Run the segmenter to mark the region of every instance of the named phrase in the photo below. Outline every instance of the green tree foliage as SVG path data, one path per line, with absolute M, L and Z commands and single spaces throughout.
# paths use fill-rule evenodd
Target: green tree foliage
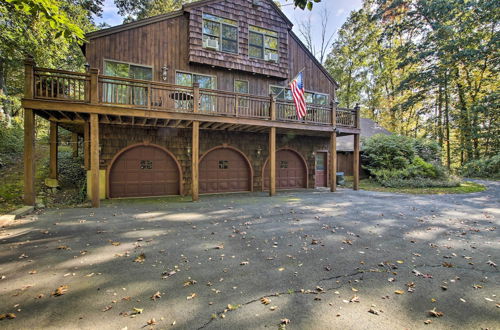
M 355 102 L 362 102 L 364 114 L 396 133 L 414 137 L 427 137 L 437 140 L 448 166 L 458 167 L 465 162 L 500 153 L 499 125 L 500 115 L 498 91 L 500 84 L 498 77 L 500 67 L 499 44 L 500 4 L 496 0 L 364 0 L 362 9 L 354 11 L 338 33 L 338 37 L 326 62 L 327 67 L 340 83 L 339 99 L 342 106 L 352 107 Z
M 92 15 L 99 14 L 102 0 L 93 1 L 67 0 L 58 1 L 40 0 L 0 0 L 0 120 L 5 120 L 9 123 L 19 112 L 24 83 L 23 68 L 23 60 L 28 56 L 32 56 L 39 66 L 77 70 L 82 67 L 84 60 L 78 43 L 83 41 L 84 33 L 95 29 L 92 19 Z
M 500 180 L 500 155 L 496 155 L 489 158 L 485 158 L 477 160 L 474 160 L 465 164 L 460 170 L 460 174 L 465 177 L 476 178 L 483 178 Z

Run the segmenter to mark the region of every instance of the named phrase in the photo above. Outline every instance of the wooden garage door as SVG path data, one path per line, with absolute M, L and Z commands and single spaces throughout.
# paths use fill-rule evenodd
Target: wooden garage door
M 247 161 L 241 153 L 235 150 L 228 148 L 221 148 L 210 151 L 201 161 L 199 167 L 199 188 L 201 193 L 241 192 L 251 190 L 251 171 Z
M 153 146 L 137 146 L 123 152 L 114 162 L 110 171 L 109 185 L 110 187 L 110 197 L 139 197 L 152 196 L 175 195 L 179 194 L 179 183 L 180 177 L 178 168 L 174 159 L 166 152 L 160 148 Z
M 307 176 L 306 167 L 301 157 L 293 151 L 289 150 L 278 150 L 276 156 L 276 189 L 283 189 L 306 188 Z M 269 190 L 269 161 L 267 161 L 264 173 L 264 188 Z

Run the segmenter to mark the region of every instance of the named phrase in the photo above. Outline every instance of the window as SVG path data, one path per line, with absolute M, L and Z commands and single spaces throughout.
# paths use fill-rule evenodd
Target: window
M 234 80 L 234 92 L 238 93 L 247 94 L 249 93 L 249 82 L 244 80 Z
M 228 169 L 229 167 L 229 161 L 225 160 L 219 160 L 218 165 L 219 169 Z
M 285 169 L 288 168 L 288 161 L 282 160 L 280 162 L 280 167 L 281 169 Z
M 194 83 L 198 83 L 200 88 L 205 89 L 216 89 L 216 77 L 198 74 L 182 72 L 176 72 L 176 84 L 184 86 L 192 87 Z M 216 96 L 205 93 L 202 93 L 200 97 L 200 111 L 216 111 Z M 187 109 L 191 108 L 192 97 L 188 97 L 184 100 L 176 100 L 176 108 L 183 109 Z
M 108 83 L 104 82 L 103 85 L 103 93 L 104 101 L 108 103 L 143 105 L 147 105 L 147 86 L 141 86 L 141 84 L 135 84 L 135 86 Z M 151 67 L 143 66 L 120 62 L 105 60 L 104 63 L 104 74 L 108 76 L 137 79 L 140 80 L 152 80 L 153 75 L 153 71 Z
M 238 22 L 236 21 L 216 16 L 204 13 L 203 16 L 203 47 L 205 48 L 217 50 L 232 53 L 238 53 Z
M 326 94 L 311 92 L 305 92 L 306 103 L 310 104 L 323 105 L 328 105 L 328 95 Z M 270 85 L 270 92 L 279 100 L 283 100 L 292 101 L 293 99 L 291 89 L 279 86 L 274 86 Z
M 140 163 L 140 168 L 144 170 L 145 169 L 151 169 L 153 168 L 153 164 L 152 161 L 148 160 L 141 160 Z
M 278 34 L 277 32 L 254 26 L 250 25 L 249 28 L 249 56 L 254 58 L 258 58 L 270 61 L 278 62 L 279 57 L 278 54 Z

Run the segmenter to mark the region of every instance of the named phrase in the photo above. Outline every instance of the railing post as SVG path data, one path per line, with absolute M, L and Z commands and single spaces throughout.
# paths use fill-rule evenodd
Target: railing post
M 234 108 L 235 113 L 235 117 L 238 117 L 239 103 L 239 96 L 237 95 L 235 95 L 235 110 Z
M 147 108 L 150 109 L 151 109 L 152 103 L 151 86 L 150 82 L 149 84 L 148 82 L 147 89 Z
M 356 103 L 356 104 L 355 108 L 354 108 L 356 112 L 355 113 L 355 126 L 356 128 L 360 128 L 360 108 L 359 103 Z
M 334 128 L 336 128 L 337 122 L 337 103 L 335 101 L 331 101 L 331 106 L 332 112 L 331 123 Z
M 93 69 L 90 69 L 90 103 L 93 104 L 98 104 L 99 102 L 99 95 L 98 80 L 99 70 L 95 68 L 91 68 Z
M 28 99 L 32 99 L 34 96 L 34 69 L 35 63 L 32 57 L 27 57 L 24 62 L 25 70 L 25 79 L 24 94 L 24 98 Z
M 200 96 L 199 83 L 193 83 L 193 112 L 199 112 L 199 104 Z
M 276 99 L 274 95 L 272 94 L 270 94 L 270 119 L 274 121 L 275 119 L 276 121 Z

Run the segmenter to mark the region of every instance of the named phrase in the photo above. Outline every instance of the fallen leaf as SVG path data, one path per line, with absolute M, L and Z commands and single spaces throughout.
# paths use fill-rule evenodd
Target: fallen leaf
M 50 295 L 55 296 L 60 296 L 65 294 L 68 290 L 68 286 L 67 285 L 63 285 L 59 287 Z
M 158 291 L 151 296 L 151 300 L 156 301 L 156 300 L 161 298 L 161 293 Z
M 110 310 L 110 308 L 111 310 L 113 306 L 111 305 L 107 305 L 109 306 L 105 306 L 102 311 L 105 312 Z
M 359 290 L 355 288 L 352 287 L 351 290 L 354 292 L 358 292 Z
M 7 319 L 12 319 L 16 318 L 16 315 L 13 313 L 8 313 L 4 314 L 0 314 L 0 320 Z
M 443 267 L 452 268 L 453 266 L 454 265 L 448 262 L 443 262 L 442 265 Z
M 266 305 L 270 304 L 271 300 L 269 298 L 265 297 L 261 298 L 260 300 L 262 304 Z
M 351 302 L 359 302 L 359 297 L 358 296 L 354 296 L 348 301 Z
M 425 320 L 424 323 L 425 324 L 427 325 L 433 322 L 429 319 L 427 320 Z
M 70 250 L 70 248 L 66 245 L 60 245 L 62 246 L 58 246 L 57 249 L 60 250 Z
M 277 306 L 272 306 L 269 308 L 271 311 L 275 311 L 277 308 Z
M 111 245 L 115 246 L 119 246 L 121 243 L 117 241 L 110 241 Z
M 183 283 L 183 287 L 187 287 L 193 285 L 197 283 L 197 281 L 195 280 L 189 279 L 191 280 L 186 281 Z
M 138 308 L 134 307 L 133 309 L 133 313 L 136 314 L 142 314 L 144 309 L 142 308 Z
M 145 261 L 146 257 L 144 253 L 142 253 L 134 259 L 134 262 L 141 263 L 143 263 Z
M 375 315 L 379 315 L 379 312 L 375 310 L 372 308 L 370 308 L 368 312 L 374 314 Z
M 441 317 L 445 314 L 442 312 L 436 311 L 436 308 L 432 308 L 434 309 L 428 311 L 429 315 L 433 316 L 434 317 Z
M 249 263 L 249 261 L 244 261 L 240 262 L 240 265 L 248 265 Z
M 156 325 L 156 320 L 154 318 L 150 319 L 148 322 L 147 320 L 147 325 Z
M 396 262 L 399 264 L 403 264 L 405 262 L 402 260 L 397 260 Z
M 197 293 L 193 293 L 189 296 L 185 298 L 188 300 L 194 299 L 197 295 L 195 294 Z
M 404 294 L 404 291 L 402 290 L 398 290 L 394 291 L 395 294 L 399 294 L 400 295 Z
M 286 318 L 282 319 L 281 318 L 280 324 L 282 324 L 286 325 L 290 323 L 290 320 Z
M 214 249 L 224 249 L 224 244 L 222 243 L 214 247 Z
M 228 310 L 232 311 L 237 309 L 242 305 L 236 305 L 228 304 L 227 307 Z

